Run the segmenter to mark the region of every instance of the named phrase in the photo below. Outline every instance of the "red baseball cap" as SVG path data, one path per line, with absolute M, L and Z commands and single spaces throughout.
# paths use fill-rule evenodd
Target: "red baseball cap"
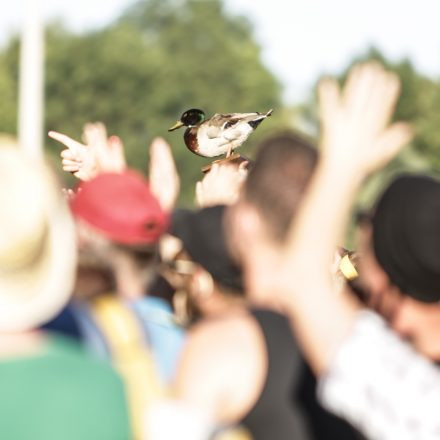
M 75 195 L 71 201 L 71 208 L 75 217 L 84 221 L 98 230 L 114 242 L 133 245 L 138 244 L 154 244 L 166 230 L 169 223 L 169 215 L 162 210 L 158 201 L 151 192 L 148 183 L 145 178 L 135 171 L 129 170 L 122 173 L 104 173 L 89 181 L 81 183 Z

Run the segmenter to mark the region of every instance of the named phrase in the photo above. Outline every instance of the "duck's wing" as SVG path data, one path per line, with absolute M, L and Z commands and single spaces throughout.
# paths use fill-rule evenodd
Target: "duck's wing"
M 253 130 L 262 120 L 271 115 L 272 111 L 271 109 L 266 113 L 258 113 L 260 112 L 246 113 L 216 114 L 207 122 L 207 134 L 209 138 L 225 137 L 228 139 L 239 137 L 243 131 L 248 132 L 248 128 L 247 125 L 250 125 Z
M 209 120 L 205 122 L 206 126 L 206 132 L 207 136 L 211 139 L 221 137 L 225 124 L 235 115 L 231 114 L 221 114 L 215 113 Z

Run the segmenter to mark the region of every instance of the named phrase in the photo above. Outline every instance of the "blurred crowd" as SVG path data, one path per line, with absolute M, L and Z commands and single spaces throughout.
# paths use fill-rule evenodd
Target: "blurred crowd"
M 48 135 L 63 145 L 62 168 L 79 179 L 74 189 L 61 189 L 57 177 L 46 163 L 28 159 L 16 146 L 0 145 L 0 437 L 5 440 L 40 439 L 103 439 L 199 440 L 210 439 L 301 440 L 328 439 L 421 440 L 440 439 L 440 257 L 440 181 L 427 175 L 407 174 L 395 176 L 369 210 L 357 213 L 356 249 L 342 248 L 358 188 L 369 175 L 384 166 L 412 139 L 412 128 L 404 122 L 394 122 L 393 113 L 399 94 L 399 79 L 376 63 L 356 65 L 350 72 L 342 88 L 334 79 L 322 79 L 318 91 L 320 130 L 319 146 L 296 132 L 277 132 L 262 142 L 254 159 L 214 161 L 195 188 L 196 210 L 176 208 L 180 184 L 171 149 L 161 137 L 150 144 L 148 178 L 126 166 L 122 139 L 108 135 L 102 123 L 85 124 L 82 143 L 55 131 Z

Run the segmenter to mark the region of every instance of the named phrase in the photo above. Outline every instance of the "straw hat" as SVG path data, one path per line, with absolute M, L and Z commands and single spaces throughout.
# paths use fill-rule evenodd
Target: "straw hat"
M 22 331 L 34 328 L 55 316 L 68 300 L 73 286 L 76 260 L 76 247 L 74 226 L 66 204 L 62 199 L 60 190 L 53 176 L 44 164 L 27 159 L 19 150 L 3 146 L 0 150 L 0 332 Z

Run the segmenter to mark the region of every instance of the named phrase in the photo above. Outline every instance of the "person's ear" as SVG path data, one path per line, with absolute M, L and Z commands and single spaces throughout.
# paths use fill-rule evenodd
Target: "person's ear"
M 359 271 L 362 282 L 367 287 L 370 294 L 374 296 L 383 294 L 390 288 L 390 281 L 387 275 L 378 262 L 375 256 L 372 241 L 372 226 L 368 224 L 364 224 L 359 228 L 357 238 L 358 238 L 360 259 L 359 257 Z

